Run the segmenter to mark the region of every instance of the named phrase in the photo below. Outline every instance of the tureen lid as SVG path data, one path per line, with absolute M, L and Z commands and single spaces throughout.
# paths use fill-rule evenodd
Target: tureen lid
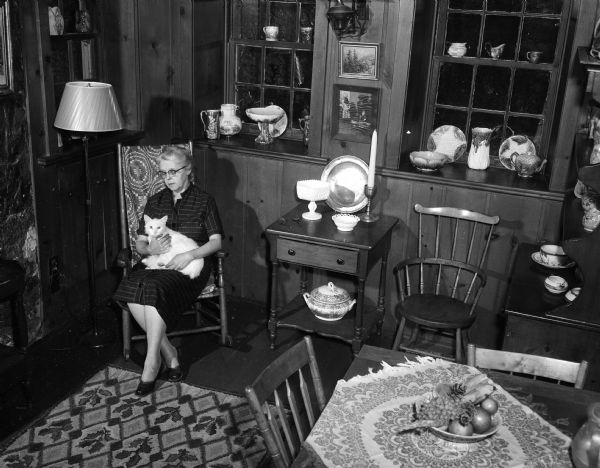
M 327 285 L 323 285 L 319 287 L 314 289 L 311 293 L 312 298 L 317 301 L 331 303 L 338 303 L 345 302 L 350 300 L 350 296 L 348 292 L 344 289 L 336 286 L 330 281 Z

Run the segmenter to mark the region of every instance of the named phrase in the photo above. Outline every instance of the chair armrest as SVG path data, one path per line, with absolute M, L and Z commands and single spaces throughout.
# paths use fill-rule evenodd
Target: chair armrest
M 226 258 L 229 255 L 228 252 L 225 251 L 221 249 L 214 254 L 216 258 L 221 260 Z
M 128 270 L 131 266 L 132 253 L 130 248 L 123 248 L 118 252 L 117 257 L 115 261 L 115 263 L 118 267 L 123 268 Z

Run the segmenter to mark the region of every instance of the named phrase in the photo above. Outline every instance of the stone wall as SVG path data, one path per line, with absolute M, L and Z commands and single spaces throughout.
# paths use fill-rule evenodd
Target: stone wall
M 17 260 L 26 270 L 25 310 L 28 318 L 28 333 L 30 342 L 41 335 L 42 311 L 40 300 L 40 281 L 38 253 L 37 231 L 35 219 L 32 173 L 31 168 L 32 158 L 30 153 L 25 88 L 25 78 L 21 53 L 21 31 L 18 12 L 18 0 L 11 0 L 11 32 L 13 56 L 13 93 L 0 95 L 0 258 Z M 0 343 L 13 343 L 7 302 L 0 303 Z

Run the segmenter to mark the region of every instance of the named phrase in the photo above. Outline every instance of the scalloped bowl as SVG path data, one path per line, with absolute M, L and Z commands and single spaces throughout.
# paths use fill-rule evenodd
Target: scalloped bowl
M 352 214 L 344 213 L 338 213 L 332 216 L 333 223 L 334 222 L 338 230 L 347 232 L 352 231 L 359 221 L 361 219 L 357 216 Z
M 433 151 L 412 151 L 409 157 L 412 164 L 417 170 L 425 172 L 432 172 L 438 170 L 451 160 L 445 154 Z

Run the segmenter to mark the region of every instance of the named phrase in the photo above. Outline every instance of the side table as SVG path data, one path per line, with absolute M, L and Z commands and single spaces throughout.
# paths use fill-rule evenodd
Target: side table
M 381 333 L 384 309 L 387 259 L 391 244 L 391 237 L 394 226 L 398 223 L 398 219 L 390 216 L 382 216 L 374 223 L 359 222 L 352 232 L 338 231 L 331 218 L 334 212 L 327 207 L 319 205 L 318 211 L 324 215 L 320 221 L 308 221 L 302 218 L 302 212 L 306 210 L 306 204 L 301 204 L 270 225 L 265 231 L 270 244 L 270 260 L 272 264 L 270 311 L 268 326 L 271 350 L 275 348 L 277 328 L 291 328 L 341 340 L 352 345 L 353 354 L 357 354 L 375 322 L 377 326 L 377 335 Z M 354 277 L 357 282 L 357 300 L 355 308 L 338 321 L 324 321 L 314 316 L 305 304 L 302 294 L 307 291 L 307 268 L 313 268 L 340 273 Z M 301 267 L 300 292 L 292 301 L 280 309 L 277 296 L 278 286 L 278 270 L 281 262 L 296 264 Z M 365 308 L 364 299 L 364 286 L 369 271 L 380 259 L 381 263 L 377 304 L 374 310 Z
M 567 280 L 570 288 L 581 285 L 574 268 L 550 269 L 537 264 L 532 260 L 531 255 L 539 249 L 539 244 L 522 244 L 518 247 L 514 270 L 505 306 L 506 321 L 502 349 L 517 352 L 550 356 L 555 358 L 574 361 L 586 360 L 590 363 L 588 377 L 585 388 L 600 391 L 600 369 L 598 356 L 600 356 L 600 327 L 595 322 L 577 321 L 557 315 L 555 311 L 562 310 L 567 317 L 570 310 L 574 309 L 573 304 L 569 304 L 563 294 L 554 294 L 547 291 L 544 286 L 544 279 L 551 274 L 559 275 Z

